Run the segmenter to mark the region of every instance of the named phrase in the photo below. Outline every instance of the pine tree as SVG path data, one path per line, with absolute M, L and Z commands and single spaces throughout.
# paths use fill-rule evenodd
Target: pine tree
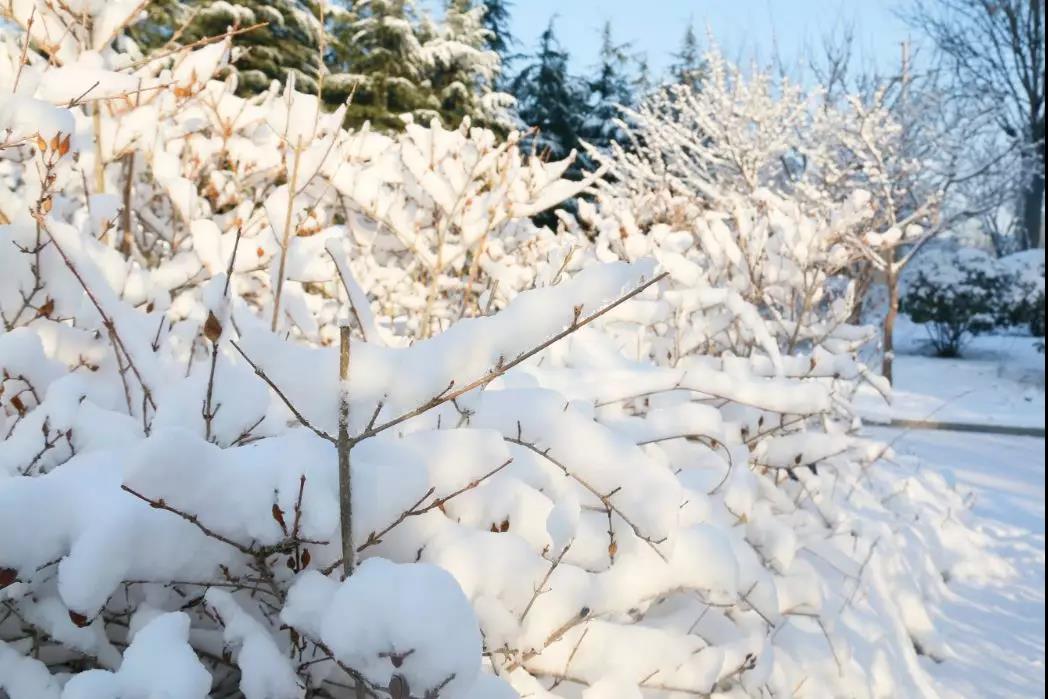
M 425 122 L 439 113 L 439 102 L 426 81 L 427 66 L 419 15 L 413 0 L 361 0 L 355 8 L 357 14 L 341 33 L 347 38 L 348 49 L 343 58 L 345 73 L 344 79 L 326 86 L 329 98 L 341 101 L 353 97 L 347 112 L 347 123 L 357 127 L 367 120 L 378 130 L 395 131 L 403 127 L 402 115 L 410 115 Z
M 620 140 L 622 135 L 615 121 L 621 117 L 621 107 L 630 107 L 633 102 L 633 80 L 629 74 L 629 64 L 631 60 L 628 43 L 616 44 L 613 39 L 611 24 L 608 20 L 601 30 L 601 44 L 598 63 L 594 68 L 594 79 L 588 83 L 589 95 L 587 112 L 581 135 L 584 140 L 598 148 L 605 149 L 614 141 Z
M 480 6 L 483 10 L 483 26 L 488 31 L 486 44 L 489 49 L 496 52 L 502 59 L 504 63 L 510 58 L 509 51 L 516 42 L 510 30 L 510 8 L 513 4 L 508 0 L 481 0 Z
M 321 67 L 321 46 L 334 42 L 333 36 L 325 36 L 320 18 L 321 10 L 318 0 L 275 0 L 269 3 L 258 0 L 239 0 L 235 3 L 218 0 L 163 0 L 147 4 L 148 18 L 129 29 L 129 34 L 146 52 L 170 44 L 185 45 L 202 39 L 221 35 L 231 28 L 245 28 L 261 23 L 265 25 L 237 35 L 233 42 L 242 52 L 235 65 L 239 80 L 238 88 L 241 93 L 251 93 L 266 89 L 272 80 L 285 81 L 290 73 L 295 73 L 297 89 L 310 92 L 317 92 Z
M 428 67 L 427 76 L 438 103 L 438 110 L 445 126 L 457 126 L 467 114 L 479 124 L 495 126 L 508 123 L 507 109 L 512 103 L 511 96 L 494 91 L 501 67 L 499 55 L 489 47 L 489 32 L 483 23 L 485 8 L 480 5 L 474 6 L 473 0 L 448 0 L 442 23 L 438 25 L 426 22 L 428 39 L 423 45 L 423 54 Z
M 697 90 L 706 69 L 698 38 L 695 33 L 693 25 L 689 22 L 681 42 L 680 49 L 671 55 L 675 59 L 670 68 L 670 74 L 674 82 L 687 85 Z
M 563 159 L 577 146 L 586 108 L 585 96 L 577 81 L 569 75 L 567 66 L 569 56 L 555 36 L 553 18 L 540 38 L 538 51 L 512 82 L 512 92 L 517 99 L 519 117 L 526 125 L 535 127 L 537 131 L 534 142 L 537 150 L 552 159 Z
M 635 102 L 641 101 L 650 94 L 654 87 L 650 65 L 646 54 L 638 54 L 634 57 L 635 67 L 634 73 L 631 85 L 631 89 Z

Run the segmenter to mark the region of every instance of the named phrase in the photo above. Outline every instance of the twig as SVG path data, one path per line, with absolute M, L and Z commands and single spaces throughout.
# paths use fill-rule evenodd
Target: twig
M 230 340 L 230 343 L 252 368 L 255 374 L 270 386 L 281 400 L 289 409 L 297 420 L 303 425 L 320 437 L 334 444 L 338 444 L 336 438 L 312 425 L 297 409 L 280 389 L 257 364 L 254 363 L 234 340 Z
M 348 391 L 350 356 L 350 338 L 348 325 L 342 324 L 340 329 L 339 393 L 337 446 L 338 458 L 339 500 L 341 535 L 343 580 L 353 574 L 355 559 L 352 534 L 352 497 L 350 453 L 351 447 L 348 428 L 349 416 L 349 402 Z

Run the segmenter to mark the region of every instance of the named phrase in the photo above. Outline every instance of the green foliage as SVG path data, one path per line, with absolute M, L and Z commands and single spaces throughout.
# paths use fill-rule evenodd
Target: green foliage
M 364 0 L 356 5 L 356 15 L 339 35 L 344 38 L 345 52 L 340 61 L 345 68 L 345 78 L 329 86 L 327 100 L 342 102 L 353 96 L 347 114 L 347 123 L 357 127 L 367 120 L 378 130 L 399 130 L 404 125 L 399 115 L 406 114 L 425 120 L 439 115 L 439 101 L 426 81 L 426 66 L 422 46 L 425 39 L 421 34 L 419 19 L 414 3 L 409 0 Z
M 262 23 L 266 25 L 236 36 L 234 43 L 242 52 L 236 64 L 239 93 L 248 94 L 266 89 L 272 80 L 285 81 L 289 72 L 295 73 L 298 90 L 316 92 L 320 73 L 320 50 L 323 43 L 331 43 L 331 37 L 324 37 L 319 4 L 310 0 L 275 0 L 268 2 L 253 0 L 238 0 L 234 2 L 203 0 L 161 0 L 147 4 L 147 18 L 129 29 L 129 34 L 145 51 L 156 50 L 169 44 L 184 45 L 210 37 L 220 36 L 231 28 L 243 28 Z
M 441 23 L 421 11 L 414 0 L 351 0 L 347 3 L 323 3 L 318 0 L 277 0 L 269 4 L 252 0 L 160 0 L 149 5 L 148 18 L 131 29 L 132 36 L 145 51 L 165 49 L 224 34 L 229 28 L 245 28 L 262 22 L 266 25 L 233 37 L 239 57 L 235 64 L 240 94 L 252 94 L 267 89 L 273 80 L 283 82 L 293 72 L 298 90 L 315 94 L 320 92 L 330 109 L 350 101 L 346 124 L 357 128 L 367 121 L 380 131 L 396 131 L 403 128 L 402 114 L 424 123 L 438 117 L 445 126 L 456 127 L 466 115 L 483 125 L 499 126 L 502 109 L 511 99 L 493 94 L 501 65 L 485 17 L 485 7 L 472 0 L 449 0 Z M 496 43 L 507 41 L 505 10 L 496 7 L 495 24 L 503 33 Z

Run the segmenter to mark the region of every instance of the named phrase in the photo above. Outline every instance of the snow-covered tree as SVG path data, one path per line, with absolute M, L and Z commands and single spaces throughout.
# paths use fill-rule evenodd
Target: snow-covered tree
M 874 275 L 884 281 L 889 291 L 889 310 L 883 321 L 884 376 L 891 377 L 892 341 L 901 272 L 926 241 L 943 229 L 940 207 L 947 190 L 958 178 L 955 167 L 938 168 L 934 156 L 943 139 L 917 137 L 930 128 L 910 118 L 905 123 L 896 103 L 898 92 L 886 86 L 830 104 L 825 101 L 821 89 L 807 90 L 783 78 L 777 79 L 759 69 L 747 76 L 715 50 L 705 56 L 706 71 L 697 90 L 680 84 L 658 91 L 636 109 L 627 111 L 630 148 L 614 146 L 616 156 L 609 160 L 613 175 L 634 193 L 666 190 L 674 195 L 714 202 L 726 191 L 751 197 L 766 189 L 795 201 L 805 213 L 824 219 L 861 191 L 872 214 L 863 227 L 851 230 L 846 237 L 851 257 L 840 262 L 860 284 L 854 299 L 856 315 Z
M 601 41 L 597 64 L 593 69 L 593 77 L 587 84 L 589 93 L 585 118 L 581 131 L 581 137 L 599 149 L 606 150 L 611 142 L 621 140 L 623 134 L 617 123 L 622 114 L 621 108 L 633 106 L 633 96 L 634 78 L 630 70 L 631 57 L 629 53 L 630 44 L 618 44 L 613 40 L 611 21 L 606 21 L 601 30 Z
M 431 28 L 422 49 L 429 68 L 428 80 L 439 102 L 439 112 L 444 125 L 456 127 L 468 115 L 477 123 L 504 127 L 508 122 L 508 112 L 513 102 L 512 96 L 495 90 L 502 71 L 500 54 L 489 46 L 489 30 L 484 23 L 484 6 L 473 6 L 472 0 L 451 0 L 446 7 L 441 23 Z
M 496 52 L 504 64 L 508 64 L 511 57 L 510 50 L 516 43 L 510 27 L 510 10 L 513 4 L 507 0 L 480 0 L 479 6 L 483 9 L 483 26 L 487 30 L 486 41 L 487 47 Z
M 693 23 L 689 22 L 682 37 L 678 50 L 672 54 L 673 61 L 670 66 L 669 71 L 672 81 L 677 84 L 686 85 L 693 89 L 698 89 L 707 69 L 699 40 L 695 32 Z

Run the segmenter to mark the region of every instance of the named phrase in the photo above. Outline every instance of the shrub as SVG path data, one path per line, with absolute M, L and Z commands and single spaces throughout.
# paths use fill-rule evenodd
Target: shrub
M 1002 300 L 1002 320 L 1005 325 L 1027 327 L 1031 335 L 1037 337 L 1045 337 L 1045 263 L 1044 250 L 1029 250 L 1012 254 L 1001 259 L 1000 264 L 1009 278 Z
M 908 284 L 902 308 L 915 322 L 925 323 L 937 356 L 954 358 L 973 334 L 989 331 L 999 324 L 1001 313 L 1001 302 L 1008 287 L 1008 274 L 994 258 L 979 250 L 965 248 L 924 257 Z

